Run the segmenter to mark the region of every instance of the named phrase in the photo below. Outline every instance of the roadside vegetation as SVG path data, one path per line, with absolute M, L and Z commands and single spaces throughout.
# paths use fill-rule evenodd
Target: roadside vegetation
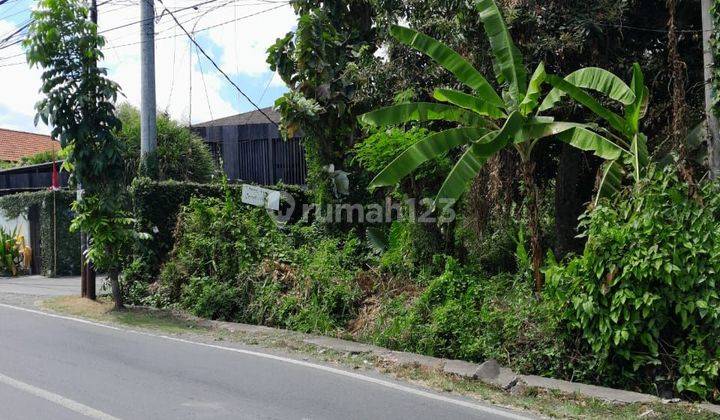
M 332 335 L 428 355 L 479 362 L 492 358 L 520 372 L 647 392 L 667 398 L 720 402 L 720 205 L 717 182 L 710 179 L 702 124 L 703 97 L 699 89 L 684 91 L 684 85 L 703 85 L 700 40 L 678 35 L 677 26 L 696 29 L 700 15 L 676 14 L 675 1 L 659 8 L 640 1 L 554 2 L 547 10 L 507 1 L 297 1 L 298 27 L 268 50 L 268 62 L 290 89 L 278 102 L 284 134 L 302 133 L 310 173 L 307 190 L 276 186 L 293 194 L 299 212 L 302 204 L 380 208 L 394 202 L 402 212 L 434 217 L 430 222 L 410 217 L 332 220 L 333 211 L 281 220 L 278 213 L 241 204 L 240 190 L 216 175 L 211 156 L 190 131 L 161 115 L 158 153 L 142 163 L 136 152 L 139 126 L 136 110 L 113 105 L 118 88 L 98 73 L 98 82 L 109 87 L 100 101 L 109 128 L 98 144 L 90 128 L 69 120 L 55 130 L 71 147 L 68 156 L 78 180 L 94 184 L 87 199 L 76 205 L 76 225 L 97 238 L 89 256 L 110 273 L 117 308 L 125 302 L 166 309 L 180 308 L 200 317 Z M 54 64 L 42 35 L 29 40 L 31 63 Z M 408 370 L 407 376 L 455 389 L 472 389 L 476 385 L 441 380 Z M 59 14 L 42 11 L 32 31 L 45 32 Z M 668 32 L 625 32 L 612 26 L 620 20 L 630 27 L 668 27 Z M 46 3 L 47 9 L 73 7 L 79 21 L 84 9 L 66 0 Z M 102 44 L 92 28 L 77 23 L 94 46 Z M 94 148 L 99 147 L 92 167 L 78 165 Z M 574 415 L 569 411 L 547 411 L 552 415 Z M 40 117 L 48 119 L 47 107 L 39 107 Z M 639 415 L 635 406 L 620 415 Z M 125 156 L 124 173 L 116 156 Z M 592 416 L 604 417 L 600 405 Z M 82 49 L 79 41 L 65 47 Z

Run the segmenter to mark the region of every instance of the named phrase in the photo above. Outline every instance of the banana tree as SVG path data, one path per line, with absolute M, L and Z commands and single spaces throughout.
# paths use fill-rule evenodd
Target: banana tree
M 359 117 L 364 124 L 383 126 L 438 120 L 457 123 L 458 127 L 434 133 L 405 150 L 373 179 L 369 188 L 393 186 L 427 161 L 456 148 L 462 148 L 462 154 L 440 188 L 434 202 L 436 209 L 451 205 L 463 194 L 488 159 L 503 149 L 512 148 L 516 150 L 522 162 L 528 214 L 528 230 L 530 235 L 536 292 L 540 292 L 543 282 L 540 270 L 542 260 L 539 227 L 538 190 L 533 180 L 534 170 L 532 152 L 539 139 L 551 137 L 570 144 L 582 150 L 591 151 L 601 158 L 613 161 L 621 156 L 622 148 L 611 140 L 598 133 L 595 126 L 581 123 L 556 121 L 550 117 L 537 115 L 542 88 L 548 76 L 542 63 L 538 65 L 529 80 L 519 51 L 514 44 L 499 9 L 493 0 L 478 0 L 475 4 L 479 12 L 493 55 L 496 80 L 502 88 L 500 95 L 482 74 L 459 54 L 437 40 L 409 28 L 398 26 L 391 27 L 391 34 L 400 42 L 428 56 L 451 73 L 473 93 L 440 88 L 433 91 L 436 102 L 406 103 L 376 110 Z
M 634 182 L 639 182 L 644 175 L 649 159 L 646 136 L 641 132 L 641 121 L 647 110 L 649 99 L 649 90 L 644 84 L 644 76 L 638 63 L 633 64 L 633 74 L 630 86 L 626 85 L 620 78 L 604 70 L 596 68 L 586 68 L 575 71 L 563 79 L 550 74 L 546 80 L 554 87 L 539 106 L 538 113 L 550 109 L 566 94 L 607 122 L 611 129 L 604 131 L 606 136 L 610 137 L 624 150 L 619 158 L 605 162 L 601 168 L 602 175 L 595 203 L 602 197 L 612 198 L 619 190 L 629 171 Z M 586 89 L 602 93 L 611 99 L 619 102 L 624 108 L 624 115 L 620 116 L 606 107 L 586 92 Z

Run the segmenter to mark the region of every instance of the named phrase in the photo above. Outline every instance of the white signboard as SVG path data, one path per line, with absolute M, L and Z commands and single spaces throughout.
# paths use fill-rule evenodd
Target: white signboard
M 259 207 L 263 207 L 272 210 L 279 211 L 280 207 L 280 199 L 281 195 L 280 191 L 276 191 L 252 185 L 242 184 L 242 202 L 248 204 Z

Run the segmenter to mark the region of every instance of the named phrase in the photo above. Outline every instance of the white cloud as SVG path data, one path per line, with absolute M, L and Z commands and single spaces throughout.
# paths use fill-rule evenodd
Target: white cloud
M 4 80 L 0 96 L 0 127 L 43 133 L 49 133 L 49 129 L 40 122 L 38 128 L 33 125 L 35 113 L 34 105 L 41 97 L 39 90 L 41 86 L 41 71 L 37 69 L 29 69 L 25 63 L 15 65 L 24 61 L 23 49 L 18 44 L 11 47 L 0 50 L 0 57 L 9 57 L 4 60 L 0 60 L 0 65 L 10 64 L 5 67 L 0 67 L 0 77 Z M 0 34 L 10 34 L 19 28 L 9 21 L 0 21 Z
M 220 25 L 197 34 L 198 40 L 203 47 L 231 77 L 248 76 L 266 80 L 270 75 L 266 61 L 266 49 L 295 26 L 295 17 L 289 4 L 269 12 L 264 11 L 278 5 L 250 0 L 217 0 L 194 9 L 174 12 L 187 31 Z M 156 23 L 156 96 L 158 110 L 166 110 L 176 119 L 186 122 L 190 111 L 189 91 L 192 79 L 192 121 L 198 122 L 229 115 L 239 112 L 232 103 L 220 95 L 235 89 L 203 58 L 204 82 L 195 51 L 190 57 L 189 40 L 167 13 L 162 14 L 163 6 L 156 1 L 156 15 L 162 15 Z M 100 8 L 99 27 L 106 39 L 105 58 L 101 64 L 109 69 L 110 77 L 121 85 L 127 101 L 136 106 L 140 103 L 140 66 L 139 23 L 118 29 L 108 30 L 129 23 L 139 21 L 139 5 L 125 6 L 114 2 Z M 0 98 L 0 109 L 10 109 L 11 116 L 0 114 L 0 124 L 11 124 L 32 129 L 33 106 L 39 97 L 40 70 L 29 71 L 26 65 L 0 67 L 0 77 L 13 83 L 5 83 Z M 198 3 L 202 0 L 166 0 L 165 3 L 172 11 Z M 0 58 L 23 52 L 18 46 L 0 51 Z M 0 21 L 0 34 L 9 32 L 16 26 L 6 21 Z M 273 87 L 285 85 L 276 75 L 271 83 Z M 8 60 L 0 60 L 0 63 L 23 61 L 23 56 Z M 260 14 L 232 22 L 236 19 L 256 13 Z

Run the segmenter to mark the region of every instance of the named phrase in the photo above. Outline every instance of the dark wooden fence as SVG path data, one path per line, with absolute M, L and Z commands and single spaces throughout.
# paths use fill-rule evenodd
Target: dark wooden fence
M 52 163 L 39 164 L 15 168 L 0 170 L 0 195 L 4 195 L 17 192 L 40 190 L 46 189 L 52 186 Z M 65 189 L 68 185 L 69 173 L 62 171 L 60 173 L 60 185 Z M 57 162 L 58 171 L 63 162 Z
M 215 157 L 222 160 L 224 171 L 230 180 L 237 180 L 267 185 L 272 185 L 280 182 L 293 185 L 306 185 L 307 170 L 304 151 L 299 138 L 293 138 L 286 141 L 282 140 L 277 128 L 270 124 L 247 124 L 245 125 L 236 125 L 201 127 L 193 128 L 208 144 Z

